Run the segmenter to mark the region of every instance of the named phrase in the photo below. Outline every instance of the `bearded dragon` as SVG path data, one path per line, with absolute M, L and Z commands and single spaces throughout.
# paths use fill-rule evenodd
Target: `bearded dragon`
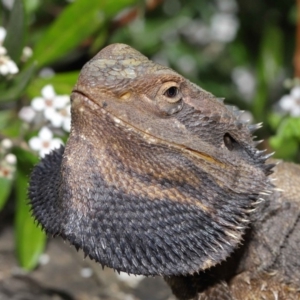
M 294 164 L 269 162 L 270 155 L 256 149 L 257 143 L 251 135 L 260 126 L 245 123 L 240 118 L 240 111 L 224 104 L 223 100 L 202 89 L 171 69 L 153 62 L 137 51 L 125 44 L 113 44 L 103 49 L 83 67 L 71 96 L 72 125 L 70 135 L 65 147 L 56 150 L 44 157 L 31 173 L 29 192 L 30 203 L 34 217 L 47 233 L 60 236 L 104 266 L 129 273 L 150 276 L 163 276 L 178 299 L 242 300 L 253 299 L 300 299 L 300 225 L 299 221 L 300 167 Z

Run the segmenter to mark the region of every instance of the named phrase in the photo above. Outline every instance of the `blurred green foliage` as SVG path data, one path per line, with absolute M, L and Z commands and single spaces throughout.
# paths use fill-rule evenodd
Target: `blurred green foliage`
M 107 44 L 117 42 L 127 43 L 154 60 L 168 65 L 205 89 L 246 111 L 250 112 L 254 122 L 264 122 L 264 128 L 258 132 L 260 138 L 265 138 L 263 147 L 276 151 L 276 157 L 300 162 L 299 146 L 300 142 L 300 117 L 291 117 L 278 108 L 278 102 L 282 95 L 289 93 L 284 84 L 285 80 L 293 77 L 293 58 L 295 47 L 296 2 L 281 0 L 276 2 L 255 0 L 250 1 L 236 0 L 195 1 L 191 0 L 139 1 L 135 0 L 99 1 L 76 0 L 72 2 L 60 0 L 15 0 L 12 8 L 2 5 L 0 16 L 0 23 L 8 32 L 3 44 L 12 60 L 16 62 L 20 70 L 18 74 L 11 76 L 0 76 L 0 140 L 9 139 L 14 143 L 10 151 L 17 156 L 17 164 L 12 176 L 6 178 L 0 174 L 0 208 L 4 207 L 8 199 L 15 199 L 15 216 L 16 250 L 21 266 L 29 270 L 35 267 L 45 245 L 45 236 L 32 220 L 26 201 L 28 176 L 33 166 L 38 160 L 37 154 L 27 145 L 29 138 L 37 134 L 39 127 L 26 125 L 18 116 L 18 112 L 23 106 L 30 105 L 31 99 L 40 95 L 42 87 L 52 83 L 57 94 L 70 94 L 83 64 Z M 30 46 L 33 51 L 33 56 L 26 61 L 21 59 L 24 46 Z M 41 70 L 46 67 L 54 69 L 52 76 L 41 76 Z M 8 153 L 0 149 L 0 161 Z M 59 134 L 65 140 L 68 136 Z

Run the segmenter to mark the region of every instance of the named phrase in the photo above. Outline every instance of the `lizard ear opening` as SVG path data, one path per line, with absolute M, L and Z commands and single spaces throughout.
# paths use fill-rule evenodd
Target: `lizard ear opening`
M 224 142 L 224 143 L 227 149 L 230 151 L 234 150 L 237 146 L 238 144 L 236 140 L 228 133 L 225 133 L 224 138 L 223 136 Z

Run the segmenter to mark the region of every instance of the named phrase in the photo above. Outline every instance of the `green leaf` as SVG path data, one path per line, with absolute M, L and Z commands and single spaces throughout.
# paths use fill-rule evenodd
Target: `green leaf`
M 268 123 L 270 126 L 274 131 L 277 130 L 280 125 L 281 122 L 283 118 L 283 116 L 277 113 L 270 113 L 268 117 Z
M 36 11 L 42 3 L 41 2 L 40 0 L 27 0 L 24 2 L 26 13 L 27 11 L 27 15 Z
M 15 78 L 11 88 L 6 91 L 1 91 L 0 96 L 0 102 L 8 102 L 13 101 L 18 99 L 18 98 L 27 86 L 29 82 L 33 76 L 35 72 L 36 67 L 35 64 L 33 64 L 30 66 L 22 72 L 18 74 Z
M 278 135 L 284 138 L 298 138 L 300 142 L 300 129 L 299 131 L 300 125 L 300 118 L 293 118 L 289 117 L 283 121 L 278 129 Z
M 97 32 L 97 36 L 94 41 L 92 45 L 89 50 L 89 53 L 95 53 L 99 51 L 104 44 L 107 39 L 108 35 L 108 30 L 105 29 L 107 28 L 101 28 L 103 29 L 98 31 L 100 32 Z
M 95 1 L 77 0 L 73 3 L 68 5 L 66 9 L 62 12 L 50 28 L 46 32 L 34 50 L 34 54 L 31 61 L 36 60 L 39 67 L 49 64 L 65 55 L 93 33 L 106 21 L 106 18 L 110 18 L 116 14 L 121 9 L 135 2 L 135 0 L 107 1 Z
M 275 83 L 276 78 L 279 76 L 282 67 L 283 55 L 283 35 L 281 29 L 275 25 L 269 22 L 267 22 L 265 27 L 261 44 L 260 49 L 258 61 L 258 77 L 257 75 L 258 81 L 257 92 L 255 98 L 253 102 L 253 111 L 254 115 L 257 120 L 264 120 L 265 116 L 266 116 L 265 111 L 267 104 L 270 86 Z
M 281 29 L 275 25 L 271 25 L 267 24 L 264 32 L 261 49 L 260 58 L 260 66 L 263 78 L 265 82 L 269 84 L 273 82 L 278 75 L 279 71 L 281 70 L 283 58 L 283 35 Z
M 286 117 L 288 118 L 283 119 L 278 128 L 276 135 L 270 138 L 269 141 L 271 146 L 275 151 L 275 157 L 282 158 L 286 160 L 294 160 L 298 152 L 300 140 L 300 130 L 299 132 L 300 124 L 300 118 Z
M 74 71 L 76 72 L 72 72 L 58 73 L 53 76 L 54 77 L 48 78 L 41 78 L 39 77 L 34 79 L 31 83 L 27 90 L 27 95 L 31 98 L 33 98 L 41 94 L 41 90 L 44 86 L 48 84 L 52 84 L 55 90 L 56 94 L 65 94 L 70 95 L 71 92 L 77 80 L 79 75 L 79 71 Z
M 34 165 L 38 163 L 39 162 L 39 158 L 31 152 L 19 147 L 15 147 L 12 152 L 15 154 L 18 159 L 18 166 L 28 174 L 30 173 Z
M 272 148 L 275 152 L 274 158 L 280 158 L 286 160 L 294 160 L 298 151 L 299 144 L 294 138 L 288 139 L 290 138 L 285 138 L 278 136 L 274 136 L 269 139 L 269 142 Z
M 18 157 L 18 168 L 16 182 L 17 186 L 16 191 L 17 191 L 16 216 L 15 215 L 16 244 L 17 256 L 20 264 L 24 269 L 29 270 L 33 269 L 37 265 L 39 257 L 44 250 L 46 239 L 45 233 L 34 222 L 32 215 L 31 217 L 30 209 L 27 203 L 27 194 L 29 166 L 32 166 L 33 161 L 38 159 L 31 154 L 21 149 L 18 149 L 19 156 Z
M 7 199 L 10 194 L 12 185 L 12 179 L 4 178 L 5 177 L 0 177 L 0 210 L 2 209 L 5 204 Z
M 2 110 L 4 111 L 0 111 L 0 130 L 3 130 L 7 125 L 10 120 L 12 114 L 11 110 Z
M 11 59 L 16 62 L 19 61 L 24 46 L 25 40 L 25 14 L 24 5 L 22 0 L 15 0 L 10 16 L 9 22 L 7 28 L 7 35 L 4 42 L 4 47 L 6 48 Z

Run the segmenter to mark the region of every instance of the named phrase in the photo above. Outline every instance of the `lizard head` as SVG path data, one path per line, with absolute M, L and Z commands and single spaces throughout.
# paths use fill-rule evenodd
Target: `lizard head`
M 271 187 L 268 178 L 272 166 L 265 164 L 267 156 L 256 150 L 251 134 L 251 127 L 239 120 L 239 112 L 170 69 L 155 63 L 127 45 L 115 44 L 105 48 L 84 66 L 72 94 L 72 128 L 66 146 L 49 154 L 35 168 L 31 176 L 29 195 L 34 216 L 46 231 L 54 235 L 60 235 L 85 252 L 89 256 L 104 265 L 129 273 L 149 275 L 184 275 L 207 269 L 225 260 L 241 242 L 246 227 L 252 220 L 263 194 Z

